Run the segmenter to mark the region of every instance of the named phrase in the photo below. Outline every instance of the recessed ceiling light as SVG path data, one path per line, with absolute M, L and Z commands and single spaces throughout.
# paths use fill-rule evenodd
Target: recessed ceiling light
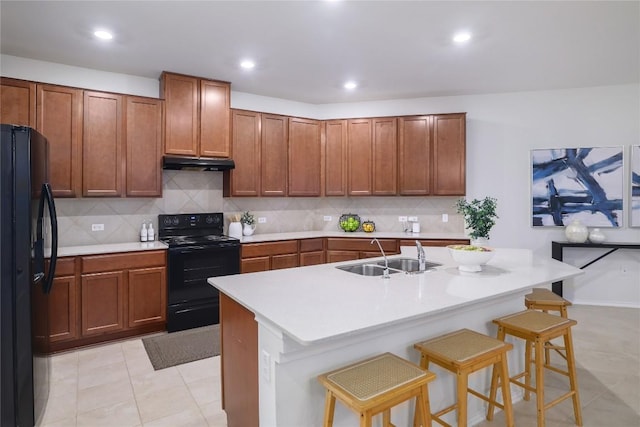
M 453 40 L 454 42 L 459 43 L 464 43 L 470 40 L 472 35 L 468 32 L 459 32 L 454 35 Z
M 241 67 L 245 69 L 253 69 L 255 66 L 255 62 L 254 62 L 250 60 L 243 60 L 240 64 Z
M 105 40 L 111 40 L 113 37 L 113 35 L 109 32 L 105 30 L 97 30 L 94 32 L 94 36 L 100 39 Z
M 349 81 L 345 83 L 344 86 L 345 89 L 352 90 L 356 88 L 357 87 L 357 83 L 353 81 Z

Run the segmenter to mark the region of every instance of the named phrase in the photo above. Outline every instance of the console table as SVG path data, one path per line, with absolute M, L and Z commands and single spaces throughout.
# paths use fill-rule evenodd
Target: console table
M 605 248 L 610 250 L 601 255 L 579 268 L 583 269 L 589 266 L 619 249 L 640 249 L 640 243 L 619 243 L 615 242 L 593 243 L 576 243 L 552 241 L 552 258 L 563 262 L 563 251 L 565 247 L 578 248 Z M 563 295 L 563 281 L 556 281 L 558 282 L 553 282 L 552 287 L 553 292 L 560 296 Z

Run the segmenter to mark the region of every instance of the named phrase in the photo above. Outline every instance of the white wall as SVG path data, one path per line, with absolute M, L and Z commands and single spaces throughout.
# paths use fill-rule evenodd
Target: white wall
M 629 146 L 640 144 L 640 84 L 563 90 L 432 98 L 422 98 L 361 103 L 312 105 L 232 91 L 232 107 L 320 119 L 456 112 L 467 112 L 467 197 L 478 198 L 490 195 L 498 199 L 499 221 L 490 236 L 493 246 L 529 248 L 542 255 L 550 256 L 551 240 L 564 240 L 563 230 L 556 228 L 531 228 L 530 199 L 530 150 L 536 148 L 607 146 L 624 146 L 625 160 L 625 194 L 629 195 Z M 617 251 L 587 268 L 583 277 L 565 283 L 566 296 L 575 303 L 615 305 L 640 307 L 640 251 Z M 103 72 L 63 66 L 22 59 L 3 55 L 0 64 L 1 75 L 19 78 L 129 93 L 153 92 L 151 81 L 130 76 L 108 79 Z M 618 229 L 603 229 L 609 240 L 640 243 L 640 228 L 628 228 L 629 203 L 625 208 L 624 226 Z M 565 260 L 580 266 L 600 254 L 603 250 L 574 250 L 565 253 Z M 120 89 L 104 87 L 108 80 L 114 83 L 124 81 Z

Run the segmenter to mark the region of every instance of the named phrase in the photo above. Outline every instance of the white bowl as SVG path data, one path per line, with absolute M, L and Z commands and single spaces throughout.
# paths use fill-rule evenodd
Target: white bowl
M 451 245 L 447 246 L 452 257 L 459 265 L 458 270 L 466 272 L 478 272 L 482 270 L 482 266 L 488 262 L 493 257 L 494 253 L 492 249 L 484 246 L 462 245 Z

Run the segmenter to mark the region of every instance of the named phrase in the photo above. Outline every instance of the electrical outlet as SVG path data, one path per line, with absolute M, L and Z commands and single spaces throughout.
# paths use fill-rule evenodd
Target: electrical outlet
M 407 222 L 407 216 L 399 216 L 398 219 L 399 222 Z
M 270 383 L 271 377 L 271 364 L 270 355 L 266 350 L 262 350 L 261 357 L 262 357 L 261 364 L 262 375 L 264 379 L 267 383 Z
M 265 217 L 258 217 L 258 223 L 265 223 L 267 222 L 267 218 Z
M 442 213 L 442 222 L 444 223 L 448 222 L 449 218 L 448 219 L 448 214 L 444 213 L 443 215 Z
M 104 231 L 104 224 L 92 224 L 91 228 L 93 232 L 94 231 Z
M 329 222 L 332 221 L 332 216 L 326 216 L 328 215 L 324 216 L 323 215 L 323 219 L 325 222 Z
M 418 221 L 418 217 L 416 216 L 409 216 L 408 219 L 409 222 L 416 222 Z

